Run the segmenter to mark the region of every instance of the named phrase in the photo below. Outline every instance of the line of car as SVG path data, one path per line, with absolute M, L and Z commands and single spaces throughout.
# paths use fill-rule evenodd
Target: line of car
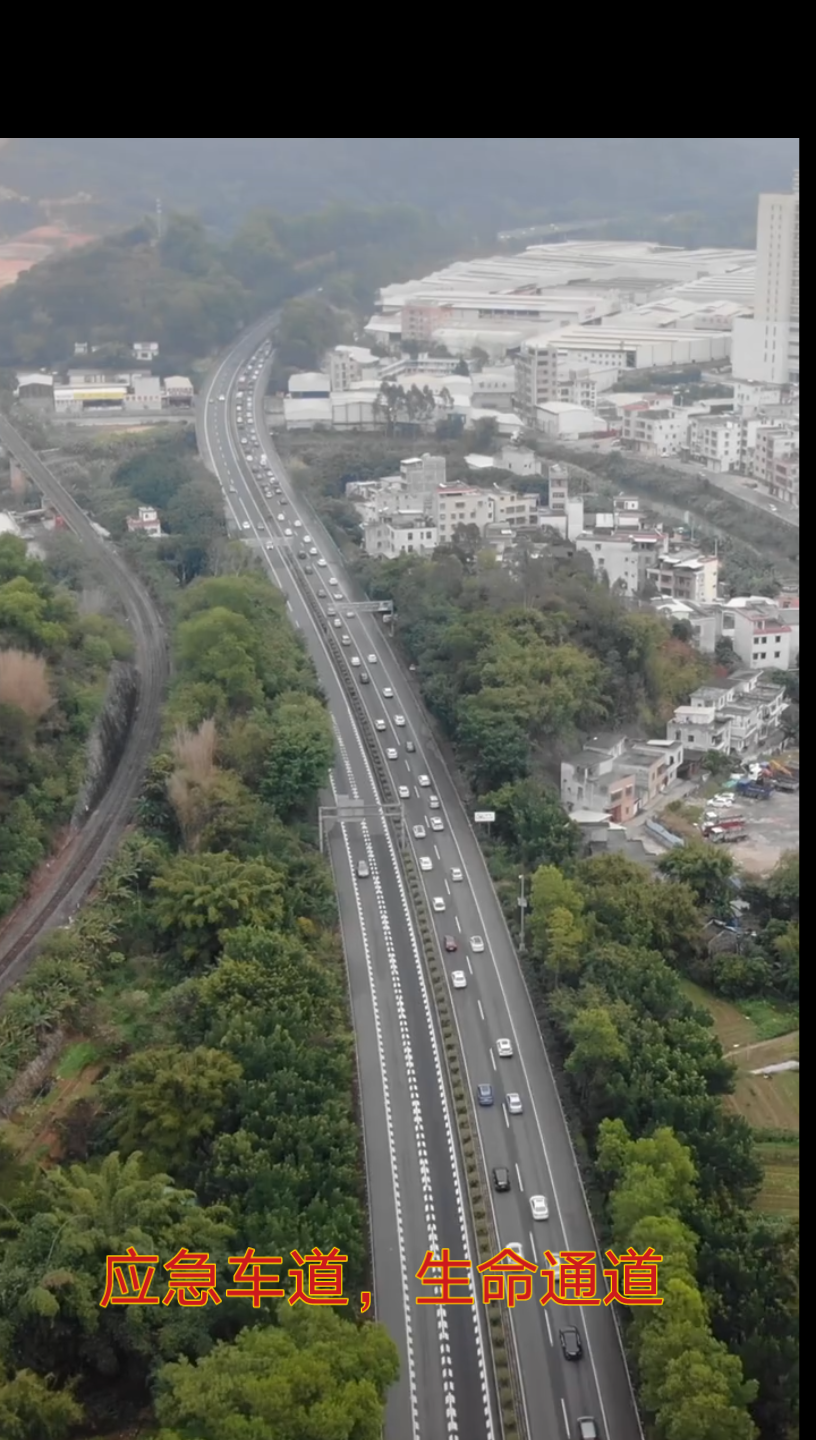
M 261 483 L 266 501 L 276 500 L 281 507 L 288 504 L 280 483 L 272 478 L 266 454 L 259 454 L 253 464 L 246 452 L 244 457 Z M 583 1357 L 583 1342 L 577 1326 L 567 1326 L 559 1330 L 559 1341 L 565 1360 L 576 1361 Z M 307 574 L 313 574 L 312 558 L 321 571 L 329 567 L 308 534 L 298 535 L 301 547 L 297 554 Z M 344 648 L 351 648 L 351 637 L 343 629 L 344 620 L 354 620 L 356 612 L 348 609 L 343 618 L 337 613 L 337 603 L 327 603 L 324 608 L 334 628 L 343 631 L 340 641 Z M 579 1417 L 576 1422 L 578 1440 L 600 1440 L 600 1432 L 593 1417 Z M 338 580 L 332 575 L 327 575 L 328 591 L 322 586 L 317 590 L 319 600 L 342 603 L 344 598 Z M 533 1221 L 546 1221 L 549 1216 L 549 1204 L 545 1195 L 530 1196 L 530 1208 Z M 492 1172 L 493 1185 L 498 1194 L 512 1189 L 509 1167 L 497 1165 Z M 502 1102 L 507 1116 L 522 1115 L 524 1108 L 522 1098 L 517 1091 L 507 1091 Z M 302 521 L 296 519 L 288 526 L 282 509 L 276 517 L 286 539 L 293 539 L 295 531 L 303 531 Z M 478 1105 L 485 1107 L 494 1105 L 495 1097 L 492 1085 L 480 1084 L 476 1087 Z M 363 667 L 360 656 L 354 654 L 349 660 L 360 685 L 371 684 L 371 676 Z M 494 1043 L 499 1059 L 511 1059 L 514 1053 L 511 1041 L 502 1037 Z M 456 969 L 449 974 L 453 991 L 467 989 L 467 976 L 464 970 Z M 433 834 L 445 831 L 445 824 L 440 814 L 432 814 L 425 819 Z M 484 938 L 475 934 L 469 938 L 469 949 L 475 955 L 485 950 Z M 445 897 L 435 896 L 431 900 L 433 911 L 439 915 L 447 912 Z M 458 943 L 452 934 L 443 937 L 444 951 L 451 954 L 458 951 Z M 257 379 L 265 356 L 261 356 L 256 367 L 240 377 L 241 382 Z M 427 836 L 426 823 L 412 825 L 414 840 L 424 840 Z M 367 861 L 359 860 L 356 867 L 358 878 L 369 879 L 370 871 Z M 431 777 L 422 772 L 415 781 L 423 791 L 431 791 Z M 420 869 L 426 873 L 434 870 L 431 856 L 419 856 Z M 427 798 L 429 811 L 440 811 L 440 801 L 433 792 Z M 410 800 L 411 792 L 409 785 L 400 784 L 397 789 L 401 800 Z M 451 867 L 450 881 L 461 882 L 464 876 L 460 867 Z M 391 763 L 399 759 L 399 751 L 390 745 L 384 753 Z M 407 726 L 403 714 L 392 716 L 392 724 L 401 730 Z M 381 734 L 387 731 L 387 721 L 381 717 L 374 720 L 375 728 Z M 416 744 L 407 736 L 403 743 L 407 754 L 416 753 Z M 520 1242 L 511 1242 L 505 1247 L 523 1256 L 524 1250 Z M 369 669 L 378 663 L 378 656 L 373 652 L 365 656 Z M 388 701 L 395 699 L 392 687 L 384 686 L 382 698 Z M 246 401 L 248 419 L 252 425 L 251 396 Z M 250 521 L 244 521 L 241 528 L 251 530 Z M 273 550 L 274 542 L 269 540 L 266 549 Z

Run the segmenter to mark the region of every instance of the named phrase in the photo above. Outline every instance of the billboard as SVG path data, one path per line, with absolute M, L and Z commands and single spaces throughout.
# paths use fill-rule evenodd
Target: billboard
M 483 823 L 490 824 L 494 822 L 496 817 L 495 812 L 491 811 L 478 811 L 474 813 L 474 819 L 475 823 L 479 824 Z

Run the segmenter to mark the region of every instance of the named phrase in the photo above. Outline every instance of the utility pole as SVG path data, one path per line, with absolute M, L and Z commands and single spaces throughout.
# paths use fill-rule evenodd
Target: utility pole
M 525 894 L 525 877 L 523 874 L 519 876 L 519 882 L 520 888 L 518 902 L 520 917 L 520 930 L 519 953 L 524 953 L 525 947 L 525 921 L 527 904 L 528 904 Z

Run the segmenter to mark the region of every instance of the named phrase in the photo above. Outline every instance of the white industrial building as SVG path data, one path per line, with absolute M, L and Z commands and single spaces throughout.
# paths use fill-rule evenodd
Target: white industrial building
M 287 387 L 289 396 L 299 399 L 317 399 L 328 398 L 331 388 L 329 375 L 321 372 L 298 372 L 292 374 L 289 378 Z
M 283 400 L 284 423 L 287 429 L 331 428 L 333 421 L 332 401 L 327 392 L 324 396 L 312 397 L 297 395 L 286 395 Z
M 550 438 L 566 438 L 603 433 L 606 428 L 605 422 L 590 409 L 583 406 L 561 401 L 549 401 L 535 406 L 535 428 L 544 433 Z
M 331 423 L 334 429 L 351 429 L 370 430 L 382 426 L 381 398 L 379 387 L 369 389 L 357 388 L 348 391 L 332 390 L 330 398 L 331 416 Z
M 732 372 L 741 379 L 784 384 L 799 377 L 800 271 L 800 232 L 799 177 L 797 172 L 791 194 L 764 194 L 759 197 L 757 232 L 757 257 L 753 318 L 735 321 Z

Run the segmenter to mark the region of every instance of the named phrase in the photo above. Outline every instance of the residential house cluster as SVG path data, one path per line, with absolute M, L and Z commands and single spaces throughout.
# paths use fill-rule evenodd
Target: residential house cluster
M 688 623 L 693 641 L 702 652 L 713 654 L 719 641 L 728 640 L 741 664 L 752 671 L 798 669 L 800 653 L 800 604 L 798 595 L 783 595 L 775 599 L 759 596 L 740 596 L 730 600 L 716 599 L 704 601 L 659 595 L 652 600 L 653 606 L 669 620 Z
M 95 417 L 118 412 L 140 415 L 178 410 L 192 410 L 196 398 L 192 382 L 185 376 L 156 377 L 144 370 L 111 373 L 100 369 L 89 368 L 84 370 L 72 370 L 60 378 L 42 371 L 18 375 L 16 397 L 29 404 L 46 407 L 60 417 Z
M 699 761 L 708 751 L 715 751 L 738 758 L 752 753 L 766 745 L 777 731 L 787 702 L 784 687 L 771 682 L 762 672 L 738 672 L 721 683 L 701 687 L 692 693 L 688 705 L 678 706 L 667 726 L 667 738 L 682 745 L 686 761 Z
M 602 734 L 587 741 L 579 755 L 561 764 L 561 800 L 567 811 L 577 816 L 589 814 L 604 815 L 614 823 L 625 824 L 654 803 L 675 781 L 684 758 L 684 748 L 681 740 L 670 737 L 663 741 L 630 742 L 625 734 Z

